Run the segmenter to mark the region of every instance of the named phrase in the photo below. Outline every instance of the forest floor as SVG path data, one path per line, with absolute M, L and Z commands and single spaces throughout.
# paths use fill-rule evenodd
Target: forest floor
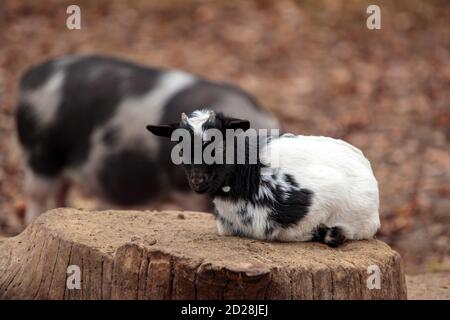
M 78 1 L 82 11 L 82 30 L 68 30 L 65 25 L 68 1 L 5 1 L 0 2 L 0 120 L 0 234 L 10 236 L 22 231 L 15 214 L 23 204 L 23 160 L 16 140 L 14 120 L 14 110 L 18 81 L 22 73 L 31 65 L 52 57 L 73 53 L 98 53 L 131 59 L 141 63 L 169 68 L 179 68 L 215 80 L 235 83 L 251 93 L 281 120 L 284 130 L 300 134 L 325 135 L 344 139 L 361 149 L 370 160 L 379 182 L 382 226 L 378 236 L 400 252 L 405 261 L 409 285 L 420 289 L 410 291 L 413 297 L 419 297 L 426 282 L 421 274 L 426 273 L 430 283 L 442 288 L 448 299 L 448 287 L 441 278 L 448 279 L 450 269 L 450 3 L 443 1 L 378 1 L 382 14 L 382 30 L 367 30 L 366 23 L 368 1 L 178 1 L 137 1 L 130 3 L 119 1 Z
M 407 289 L 408 299 L 413 300 L 450 300 L 450 273 L 444 273 L 426 273 L 415 275 L 406 275 Z

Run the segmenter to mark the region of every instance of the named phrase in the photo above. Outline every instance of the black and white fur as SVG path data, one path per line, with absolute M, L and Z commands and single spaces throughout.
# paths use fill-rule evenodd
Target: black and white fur
M 171 190 L 189 191 L 183 171 L 172 165 L 167 155 L 170 146 L 163 144 L 155 137 L 149 138 L 144 126 L 149 123 L 165 123 L 177 120 L 181 112 L 192 112 L 196 106 L 211 106 L 217 111 L 226 112 L 231 115 L 255 119 L 254 128 L 277 128 L 278 124 L 275 118 L 261 109 L 253 98 L 238 88 L 227 84 L 215 83 L 182 71 L 151 68 L 118 59 L 100 56 L 68 56 L 48 61 L 33 67 L 25 73 L 21 79 L 16 117 L 19 140 L 26 156 L 25 190 L 27 199 L 26 222 L 29 222 L 48 209 L 65 205 L 68 182 L 77 184 L 89 193 L 115 205 L 132 206 L 152 203 Z
M 344 141 L 325 137 L 306 136 L 287 134 L 277 138 L 272 138 L 258 150 L 259 160 L 256 164 L 207 164 L 185 165 L 189 181 L 194 191 L 207 193 L 213 197 L 218 232 L 222 235 L 236 235 L 266 240 L 289 241 L 304 241 L 317 240 L 334 247 L 340 244 L 346 239 L 367 239 L 373 237 L 380 225 L 379 216 L 379 200 L 378 187 L 369 162 L 360 150 Z M 183 118 L 179 125 L 148 126 L 149 131 L 157 135 L 170 137 L 173 130 L 178 127 L 187 129 L 194 135 L 205 136 L 204 132 L 209 128 L 215 128 L 223 131 L 228 128 L 248 130 L 250 121 L 229 118 L 209 110 L 199 110 Z M 255 148 L 248 142 L 248 148 Z

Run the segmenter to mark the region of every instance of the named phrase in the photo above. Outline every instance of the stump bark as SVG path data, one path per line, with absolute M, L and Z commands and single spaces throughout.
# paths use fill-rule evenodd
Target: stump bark
M 400 256 L 385 244 L 376 240 L 350 242 L 336 249 L 317 243 L 272 243 L 236 237 L 224 237 L 217 235 L 214 219 L 210 214 L 203 213 L 112 211 L 92 212 L 73 209 L 55 209 L 43 215 L 17 237 L 0 240 L 0 299 L 406 299 L 405 279 Z M 69 289 L 66 282 L 72 274 L 67 274 L 68 266 L 79 266 L 81 289 Z M 368 287 L 368 280 L 372 285 L 370 266 L 377 266 L 380 271 L 380 289 Z

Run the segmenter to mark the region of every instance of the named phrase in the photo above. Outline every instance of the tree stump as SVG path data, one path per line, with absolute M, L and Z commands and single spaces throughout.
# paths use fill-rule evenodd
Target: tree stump
M 336 249 L 317 243 L 275 243 L 235 237 L 218 236 L 212 215 L 204 213 L 114 211 L 95 212 L 72 209 L 55 209 L 41 216 L 20 235 L 0 241 L 0 299 L 406 299 L 406 289 L 402 263 L 399 255 L 382 242 L 376 240 L 349 242 Z M 67 283 L 72 274 L 67 272 L 69 266 L 79 266 L 81 289 L 68 288 Z M 379 268 L 380 288 L 373 288 L 373 274 L 370 268 Z

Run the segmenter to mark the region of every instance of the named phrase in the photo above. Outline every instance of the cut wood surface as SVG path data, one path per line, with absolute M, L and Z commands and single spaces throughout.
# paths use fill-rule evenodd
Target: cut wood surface
M 218 236 L 212 214 L 190 212 L 110 211 L 95 212 L 71 209 L 55 209 L 41 216 L 20 235 L 0 241 L 0 299 L 406 299 L 405 277 L 400 256 L 387 245 L 377 240 L 349 242 L 336 249 L 317 243 L 284 243 L 264 242 L 252 239 Z M 81 270 L 80 289 L 67 289 L 67 267 L 77 265 Z M 380 288 L 369 289 L 367 284 L 372 273 L 368 273 L 368 267 L 376 265 L 380 270 Z

